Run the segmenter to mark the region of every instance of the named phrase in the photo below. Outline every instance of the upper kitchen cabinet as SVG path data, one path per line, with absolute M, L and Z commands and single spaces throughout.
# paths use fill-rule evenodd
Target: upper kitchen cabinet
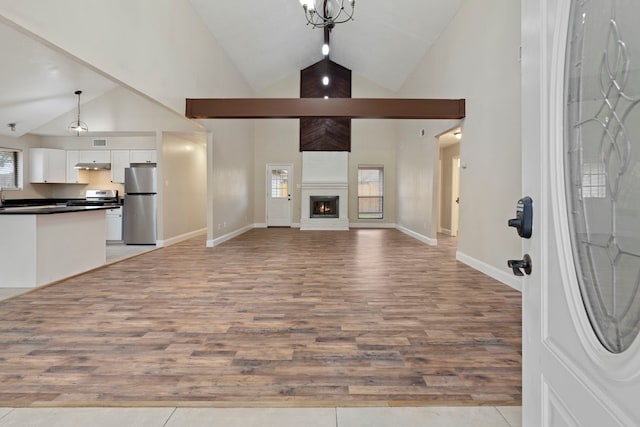
M 80 161 L 80 152 L 73 150 L 71 151 L 66 151 L 66 182 L 69 183 L 86 184 L 87 182 L 80 181 L 79 170 L 75 167 Z
M 124 183 L 124 169 L 129 167 L 130 161 L 130 150 L 111 150 L 111 182 L 116 183 Z
M 92 150 L 88 151 L 79 151 L 80 155 L 80 159 L 79 163 L 101 163 L 106 164 L 111 162 L 111 155 L 109 150 Z
M 130 150 L 130 163 L 157 163 L 157 157 L 156 150 Z
M 66 183 L 66 153 L 64 150 L 44 148 L 33 148 L 29 150 L 30 168 L 30 183 Z

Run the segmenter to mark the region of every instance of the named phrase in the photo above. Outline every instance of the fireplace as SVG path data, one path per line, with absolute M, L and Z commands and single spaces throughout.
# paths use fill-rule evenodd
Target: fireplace
M 310 218 L 339 218 L 339 196 L 310 196 Z
M 349 169 L 348 152 L 303 151 L 302 157 L 301 203 L 300 214 L 300 230 L 318 230 L 349 231 L 349 217 L 348 213 L 349 201 L 348 189 L 349 185 L 348 173 Z

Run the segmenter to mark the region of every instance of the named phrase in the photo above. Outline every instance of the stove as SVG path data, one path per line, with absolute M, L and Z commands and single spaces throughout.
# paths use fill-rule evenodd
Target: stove
M 72 200 L 67 202 L 67 205 L 72 206 L 100 206 L 119 205 L 118 190 L 86 190 L 84 200 Z

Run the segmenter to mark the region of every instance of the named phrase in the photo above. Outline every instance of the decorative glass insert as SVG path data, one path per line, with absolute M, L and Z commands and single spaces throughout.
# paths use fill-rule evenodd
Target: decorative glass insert
M 281 170 L 271 170 L 271 198 L 287 198 L 289 195 L 288 174 L 288 170 L 285 169 Z
M 640 27 L 637 22 L 640 12 L 640 2 L 616 0 L 573 0 L 571 10 L 566 67 L 565 120 L 565 164 L 567 199 L 574 262 L 583 302 L 594 331 L 605 348 L 614 353 L 624 352 L 634 341 L 640 330 L 640 60 Z

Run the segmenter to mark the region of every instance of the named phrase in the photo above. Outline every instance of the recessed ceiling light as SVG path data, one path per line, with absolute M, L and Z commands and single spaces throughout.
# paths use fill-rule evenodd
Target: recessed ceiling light
M 329 78 L 328 76 L 324 76 L 322 80 L 323 85 L 327 86 L 329 83 Z
M 322 53 L 325 57 L 326 56 L 329 54 L 330 49 L 329 44 L 325 43 L 324 43 L 322 47 Z

